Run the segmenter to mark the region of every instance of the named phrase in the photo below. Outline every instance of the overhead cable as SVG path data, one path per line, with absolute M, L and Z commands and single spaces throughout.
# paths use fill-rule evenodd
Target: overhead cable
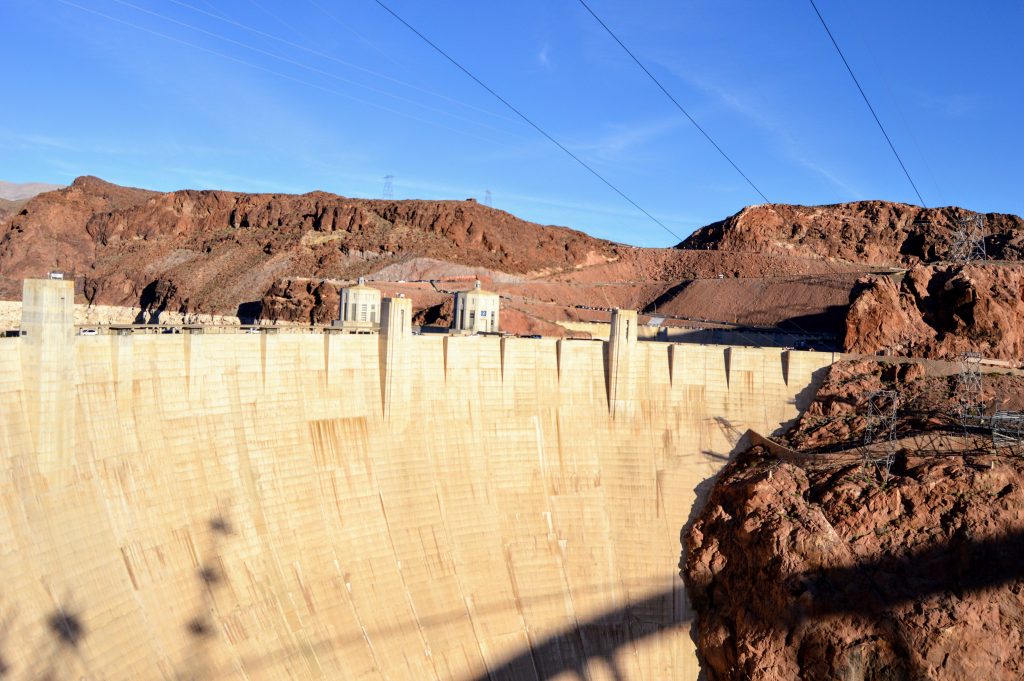
M 668 233 L 681 241 L 681 237 L 654 216 L 607 179 L 508 101 L 476 76 L 460 63 L 403 18 L 381 0 L 374 0 L 377 4 L 462 72 L 523 120 L 625 200 Z
M 928 207 L 886 130 L 850 65 L 814 0 L 809 0 L 810 3 L 832 43 L 843 62 L 847 70 L 869 110 L 884 137 L 923 207 Z
M 620 46 L 690 122 L 766 203 L 771 203 L 765 195 L 726 153 L 722 148 L 704 129 L 678 101 L 636 56 L 584 0 L 579 0 L 580 4 L 586 9 L 597 22 Z
M 484 141 L 494 143 L 494 140 L 465 129 L 460 129 L 448 126 L 436 121 L 415 116 L 402 109 L 388 107 L 376 101 L 358 98 L 347 92 L 295 77 L 289 74 L 271 69 L 259 64 L 182 39 L 96 10 L 76 3 L 71 0 L 56 0 L 54 1 L 76 9 L 160 38 L 252 68 L 283 79 L 354 101 L 365 106 L 377 108 L 399 116 L 461 134 L 475 137 Z M 302 66 L 297 62 L 272 55 L 261 50 L 256 51 Z M 228 41 L 242 45 L 236 41 Z M 308 71 L 312 67 L 305 67 Z

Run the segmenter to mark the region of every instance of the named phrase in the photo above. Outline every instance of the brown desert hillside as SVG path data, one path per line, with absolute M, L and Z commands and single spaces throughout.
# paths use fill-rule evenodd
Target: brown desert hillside
M 22 279 L 54 269 L 68 272 L 78 279 L 83 301 L 186 313 L 234 313 L 243 310 L 263 318 L 320 322 L 330 319 L 336 289 L 355 276 L 368 275 L 386 281 L 482 276 L 520 302 L 522 311 L 558 319 L 582 319 L 576 308 L 672 308 L 668 313 L 686 316 L 686 303 L 670 304 L 680 281 L 777 277 L 830 276 L 842 270 L 843 286 L 849 287 L 847 271 L 864 272 L 859 266 L 840 267 L 801 257 L 637 248 L 598 239 L 571 229 L 534 224 L 472 201 L 384 201 L 347 198 L 323 192 L 295 195 L 186 190 L 166 193 L 117 186 L 93 177 L 81 177 L 66 189 L 39 195 L 0 222 L 0 298 L 18 299 Z M 845 301 L 841 295 L 808 302 L 798 310 L 800 316 L 818 314 Z M 723 318 L 732 314 L 734 289 L 717 291 Z M 796 314 L 783 309 L 757 319 L 768 324 Z M 430 295 L 416 295 L 418 310 L 439 304 Z M 779 301 L 779 290 L 770 286 L 769 297 Z M 758 297 L 740 293 L 746 306 Z
M 536 225 L 470 201 L 378 201 L 350 199 L 320 191 L 302 195 L 247 194 L 219 191 L 180 191 L 165 194 L 121 187 L 85 176 L 66 189 L 38 196 L 3 224 L 0 245 L 0 297 L 17 297 L 21 279 L 56 268 L 82 276 L 87 300 L 115 304 L 136 303 L 148 287 L 157 288 L 171 306 L 199 311 L 231 311 L 241 302 L 256 300 L 278 279 L 289 275 L 328 278 L 350 278 L 420 256 L 518 274 L 560 271 L 615 258 L 624 247 L 569 229 Z
M 954 208 L 930 210 L 877 201 L 829 206 L 755 206 L 698 231 L 678 248 L 638 248 L 591 237 L 573 229 L 539 225 L 472 201 L 391 201 L 354 199 L 323 192 L 294 195 L 185 190 L 163 193 L 114 185 L 94 177 L 80 177 L 68 188 L 41 194 L 15 207 L 0 205 L 0 299 L 18 300 L 22 279 L 58 269 L 75 277 L 81 302 L 138 307 L 145 313 L 219 314 L 324 324 L 334 318 L 340 288 L 357 276 L 367 276 L 386 293 L 410 295 L 420 318 L 442 326 L 448 321 L 443 304 L 449 294 L 478 277 L 505 298 L 511 332 L 552 328 L 547 322 L 605 322 L 612 307 L 632 308 L 675 324 L 716 324 L 771 327 L 829 335 L 858 353 L 911 347 L 938 356 L 981 332 L 999 356 L 1015 351 L 1016 304 L 1002 306 L 996 326 L 951 325 L 946 315 L 928 311 L 946 305 L 949 295 L 935 288 L 953 275 L 939 274 L 926 286 L 930 302 L 918 307 L 911 289 L 898 293 L 885 289 L 889 265 L 941 259 L 948 247 L 949 226 L 963 211 Z M 1024 225 L 1017 216 L 989 215 L 989 252 L 1012 261 L 1018 256 Z M 976 286 L 978 319 L 985 319 L 991 287 Z
M 908 265 L 941 261 L 948 256 L 954 223 L 968 212 L 956 207 L 930 209 L 898 203 L 879 201 L 861 201 L 825 206 L 808 206 L 765 204 L 745 208 L 733 216 L 699 229 L 678 246 L 684 249 L 703 249 L 795 255 L 878 265 Z M 1004 260 L 1021 260 L 1024 255 L 1024 221 L 1017 215 L 989 213 L 984 215 L 987 229 L 986 246 L 989 257 Z

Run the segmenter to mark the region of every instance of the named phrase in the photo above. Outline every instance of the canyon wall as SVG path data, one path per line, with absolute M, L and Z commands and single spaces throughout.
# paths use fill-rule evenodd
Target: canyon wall
M 696 679 L 699 672 L 690 633 L 691 614 L 678 572 L 681 530 L 746 428 L 768 434 L 798 415 L 831 353 L 636 342 L 634 316 L 622 315 L 610 342 L 482 337 L 412 336 L 407 302 L 392 302 L 380 337 L 327 334 L 222 334 L 73 336 L 68 282 L 29 282 L 22 338 L 0 338 L 0 450 L 4 467 L 0 512 L 0 571 L 7 583 L 0 604 L 0 664 L 9 679 L 389 679 L 393 680 Z

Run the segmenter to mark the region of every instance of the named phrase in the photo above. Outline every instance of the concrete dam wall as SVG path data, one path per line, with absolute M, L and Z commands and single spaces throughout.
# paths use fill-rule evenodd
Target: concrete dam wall
M 381 336 L 318 334 L 215 334 L 75 336 L 70 321 L 70 293 L 56 281 L 26 284 L 24 337 L 0 339 L 0 448 L 4 465 L 0 514 L 0 665 L 9 679 L 331 679 L 496 681 L 564 679 L 695 680 L 699 671 L 689 630 L 691 615 L 678 573 L 680 534 L 697 496 L 747 428 L 768 434 L 797 415 L 797 404 L 810 397 L 815 373 L 834 359 L 826 353 L 635 342 L 635 320 L 624 314 L 608 342 L 410 335 L 404 301 L 390 301 Z

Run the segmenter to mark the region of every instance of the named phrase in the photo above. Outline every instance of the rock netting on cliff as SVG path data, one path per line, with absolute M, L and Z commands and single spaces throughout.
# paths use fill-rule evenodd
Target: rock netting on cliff
M 704 508 L 687 535 L 684 571 L 697 617 L 698 648 L 710 681 L 778 681 L 793 679 L 854 679 L 861 681 L 1019 679 L 1024 671 L 1024 574 L 1024 460 L 991 454 L 975 443 L 975 454 L 922 448 L 928 433 L 946 430 L 956 376 L 937 374 L 938 365 L 862 362 L 834 364 L 812 404 L 789 435 L 789 443 L 802 452 L 817 452 L 819 456 L 778 456 L 759 445 L 744 452 L 722 472 Z M 902 397 L 897 426 L 899 450 L 891 470 L 849 456 L 850 447 L 862 439 L 866 426 L 863 407 L 868 396 L 879 389 L 896 389 Z M 983 399 L 989 408 L 1021 409 L 1022 376 L 987 377 Z

